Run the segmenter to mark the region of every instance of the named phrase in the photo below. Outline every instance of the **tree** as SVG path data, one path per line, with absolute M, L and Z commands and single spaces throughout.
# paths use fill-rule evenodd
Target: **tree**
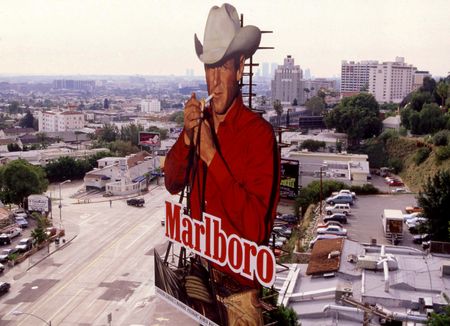
M 169 116 L 169 121 L 171 121 L 176 122 L 179 126 L 183 126 L 184 124 L 184 111 L 178 111 L 173 113 L 172 113 L 170 117 Z
M 30 111 L 27 111 L 27 112 L 24 117 L 20 120 L 19 125 L 24 128 L 34 128 L 36 124 L 35 120 L 36 120 L 33 116 Z
M 310 89 L 308 88 L 304 88 L 304 91 L 306 94 L 307 101 L 309 98 Z
M 441 313 L 432 312 L 427 322 L 428 326 L 443 326 L 450 325 L 450 305 L 447 305 L 443 310 Z
M 142 125 L 138 124 L 131 123 L 131 124 L 124 126 L 121 127 L 120 134 L 120 140 L 127 141 L 131 141 L 132 145 L 137 146 L 139 141 L 139 133 L 140 131 L 144 131 L 144 129 Z
M 325 104 L 324 100 L 320 97 L 319 96 L 315 96 L 305 102 L 305 107 L 309 109 L 312 113 L 312 115 L 321 115 L 323 111 L 325 108 Z
M 160 135 L 161 140 L 164 140 L 168 138 L 168 130 L 163 128 L 160 128 L 156 126 L 149 126 L 151 127 L 147 128 L 147 131 L 152 132 L 158 132 Z
M 421 92 L 417 91 L 412 94 L 412 97 L 410 102 L 410 106 L 413 110 L 417 111 L 421 111 L 424 104 L 427 103 L 431 103 L 432 101 L 431 93 L 427 92 Z
M 99 136 L 99 140 L 107 142 L 111 142 L 115 141 L 118 137 L 119 133 L 117 126 L 116 126 L 112 124 L 106 123 L 103 127 L 101 131 Z
M 41 244 L 42 242 L 46 241 L 48 237 L 46 232 L 44 228 L 38 226 L 31 232 L 31 236 L 35 241 L 37 244 Z
M 275 100 L 273 103 L 273 107 L 277 115 L 277 125 L 280 126 L 281 122 L 281 116 L 283 112 L 283 108 L 281 103 L 280 100 Z
M 109 101 L 106 97 L 104 100 L 103 107 L 105 109 L 109 109 L 110 105 Z
M 296 98 L 295 97 L 292 103 L 293 106 L 298 106 L 298 102 Z
M 441 97 L 441 106 L 444 107 L 446 102 L 445 100 L 448 96 L 449 92 L 449 84 L 448 84 L 444 81 L 440 81 L 437 86 L 436 89 L 437 94 Z
M 438 241 L 449 241 L 450 239 L 449 229 L 450 223 L 450 216 L 448 213 L 450 210 L 450 170 L 439 170 L 434 176 L 429 178 L 423 187 L 423 191 L 419 192 L 418 203 L 423 208 L 425 216 L 429 219 L 427 223 L 429 229 L 429 233 L 432 239 Z
M 336 128 L 337 132 L 347 133 L 350 144 L 356 145 L 359 144 L 360 140 L 369 138 L 379 135 L 382 129 L 382 123 L 379 117 L 379 111 L 378 104 L 373 95 L 366 93 L 361 93 L 351 97 L 344 98 L 337 107 L 328 112 L 325 117 L 325 122 L 328 128 Z
M 45 171 L 39 166 L 34 166 L 22 159 L 12 161 L 0 169 L 1 188 L 3 200 L 7 203 L 21 204 L 24 198 L 32 194 L 40 194 L 47 190 L 48 185 L 48 181 L 45 177 Z
M 20 151 L 22 150 L 18 144 L 16 143 L 11 143 L 7 145 L 7 148 L 9 152 L 15 152 Z
M 37 135 L 36 136 L 38 141 L 41 146 L 41 148 L 45 148 L 47 147 L 49 142 L 49 138 L 48 138 L 46 133 L 44 132 L 39 132 L 35 134 Z
M 433 133 L 438 131 L 445 127 L 446 122 L 442 112 L 439 108 L 437 104 L 432 103 L 430 104 L 424 104 L 422 109 L 420 112 L 420 133 L 423 134 Z
M 302 149 L 308 149 L 308 151 L 315 152 L 317 152 L 320 148 L 324 148 L 326 147 L 326 143 L 323 141 L 318 141 L 311 139 L 305 139 L 307 140 L 303 141 L 300 147 Z

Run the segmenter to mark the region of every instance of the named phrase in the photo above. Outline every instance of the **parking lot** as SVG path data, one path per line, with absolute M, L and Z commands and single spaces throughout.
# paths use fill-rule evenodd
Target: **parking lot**
M 361 243 L 369 243 L 372 239 L 376 239 L 378 244 L 391 244 L 385 239 L 381 221 L 381 217 L 384 209 L 400 209 L 404 214 L 404 207 L 416 204 L 416 199 L 414 194 L 386 194 L 384 195 L 377 195 L 359 196 L 352 207 L 352 214 L 348 216 L 348 223 L 344 226 L 348 231 L 348 238 Z M 404 224 L 404 240 L 398 245 L 409 246 L 421 249 L 420 245 L 413 244 L 411 235 Z

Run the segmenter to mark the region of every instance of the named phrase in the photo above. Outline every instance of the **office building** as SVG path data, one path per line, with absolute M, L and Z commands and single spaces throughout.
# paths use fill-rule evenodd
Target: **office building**
M 344 60 L 341 64 L 341 85 L 340 90 L 343 97 L 351 96 L 357 94 L 362 91 L 367 91 L 369 84 L 369 71 L 371 67 L 375 67 L 378 63 L 378 61 L 364 61 L 358 62 L 350 61 L 348 62 Z
M 71 110 L 65 111 L 47 111 L 39 112 L 38 120 L 39 130 L 41 132 L 52 132 L 71 131 L 78 130 L 83 128 L 85 123 L 84 115 L 82 112 Z
M 302 77 L 303 77 L 302 71 L 299 65 L 295 65 L 294 58 L 289 54 L 284 60 L 284 64 L 278 66 L 276 70 L 271 84 L 272 98 L 274 100 L 279 100 L 283 104 L 292 104 L 295 98 L 299 104 L 303 104 L 305 100 L 304 97 Z
M 383 62 L 369 68 L 369 92 L 374 95 L 375 99 L 380 103 L 387 103 L 391 102 L 396 103 L 400 103 L 406 95 L 408 95 L 413 89 L 414 76 L 417 70 L 417 68 L 411 65 L 405 63 L 403 57 L 396 57 L 395 62 Z

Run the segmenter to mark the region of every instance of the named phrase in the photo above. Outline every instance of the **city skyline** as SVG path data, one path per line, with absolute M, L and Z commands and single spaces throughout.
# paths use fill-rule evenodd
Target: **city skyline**
M 195 53 L 193 39 L 196 32 L 201 42 L 208 12 L 212 5 L 221 5 L 221 2 L 193 0 L 189 2 L 175 1 L 134 1 L 130 4 L 123 1 L 64 1 L 48 0 L 36 1 L 26 0 L 6 3 L 0 13 L 0 74 L 23 75 L 185 75 L 186 70 L 193 70 L 195 75 L 201 75 L 203 68 Z M 244 17 L 244 25 L 253 24 L 264 30 L 272 30 L 274 34 L 263 34 L 261 46 L 274 46 L 276 50 L 259 50 L 255 55 L 254 61 L 282 64 L 285 55 L 292 55 L 302 69 L 308 68 L 315 77 L 329 77 L 340 76 L 341 60 L 356 61 L 365 60 L 394 61 L 396 56 L 404 57 L 406 62 L 415 66 L 419 70 L 427 70 L 434 76 L 446 76 L 450 69 L 448 58 L 450 51 L 450 23 L 447 18 L 450 5 L 447 1 L 437 0 L 429 3 L 420 1 L 359 1 L 355 0 L 333 1 L 320 0 L 316 1 L 285 1 L 278 3 L 271 1 L 237 1 L 231 2 Z

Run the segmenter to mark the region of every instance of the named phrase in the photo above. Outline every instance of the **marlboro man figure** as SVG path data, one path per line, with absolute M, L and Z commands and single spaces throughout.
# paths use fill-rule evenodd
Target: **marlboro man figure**
M 195 34 L 195 49 L 198 57 L 204 64 L 208 93 L 212 98 L 208 107 L 193 94 L 186 104 L 184 110 L 184 128 L 179 138 L 167 155 L 165 162 L 165 186 L 171 194 L 179 193 L 187 185 L 190 189 L 190 198 L 188 207 L 191 218 L 201 220 L 203 212 L 221 218 L 222 228 L 228 236 L 233 235 L 264 245 L 268 243 L 279 198 L 279 187 L 280 167 L 277 147 L 272 126 L 258 114 L 253 112 L 244 105 L 239 85 L 239 81 L 243 73 L 245 60 L 254 54 L 260 43 L 261 31 L 255 26 L 241 26 L 236 8 L 229 4 L 224 4 L 220 7 L 214 6 L 209 13 L 204 33 L 203 45 Z M 259 325 L 262 321 L 256 293 L 259 285 L 256 279 L 252 281 L 234 272 L 230 268 L 211 264 L 213 280 L 218 287 L 216 294 L 221 297 L 227 309 L 228 319 L 227 325 Z

